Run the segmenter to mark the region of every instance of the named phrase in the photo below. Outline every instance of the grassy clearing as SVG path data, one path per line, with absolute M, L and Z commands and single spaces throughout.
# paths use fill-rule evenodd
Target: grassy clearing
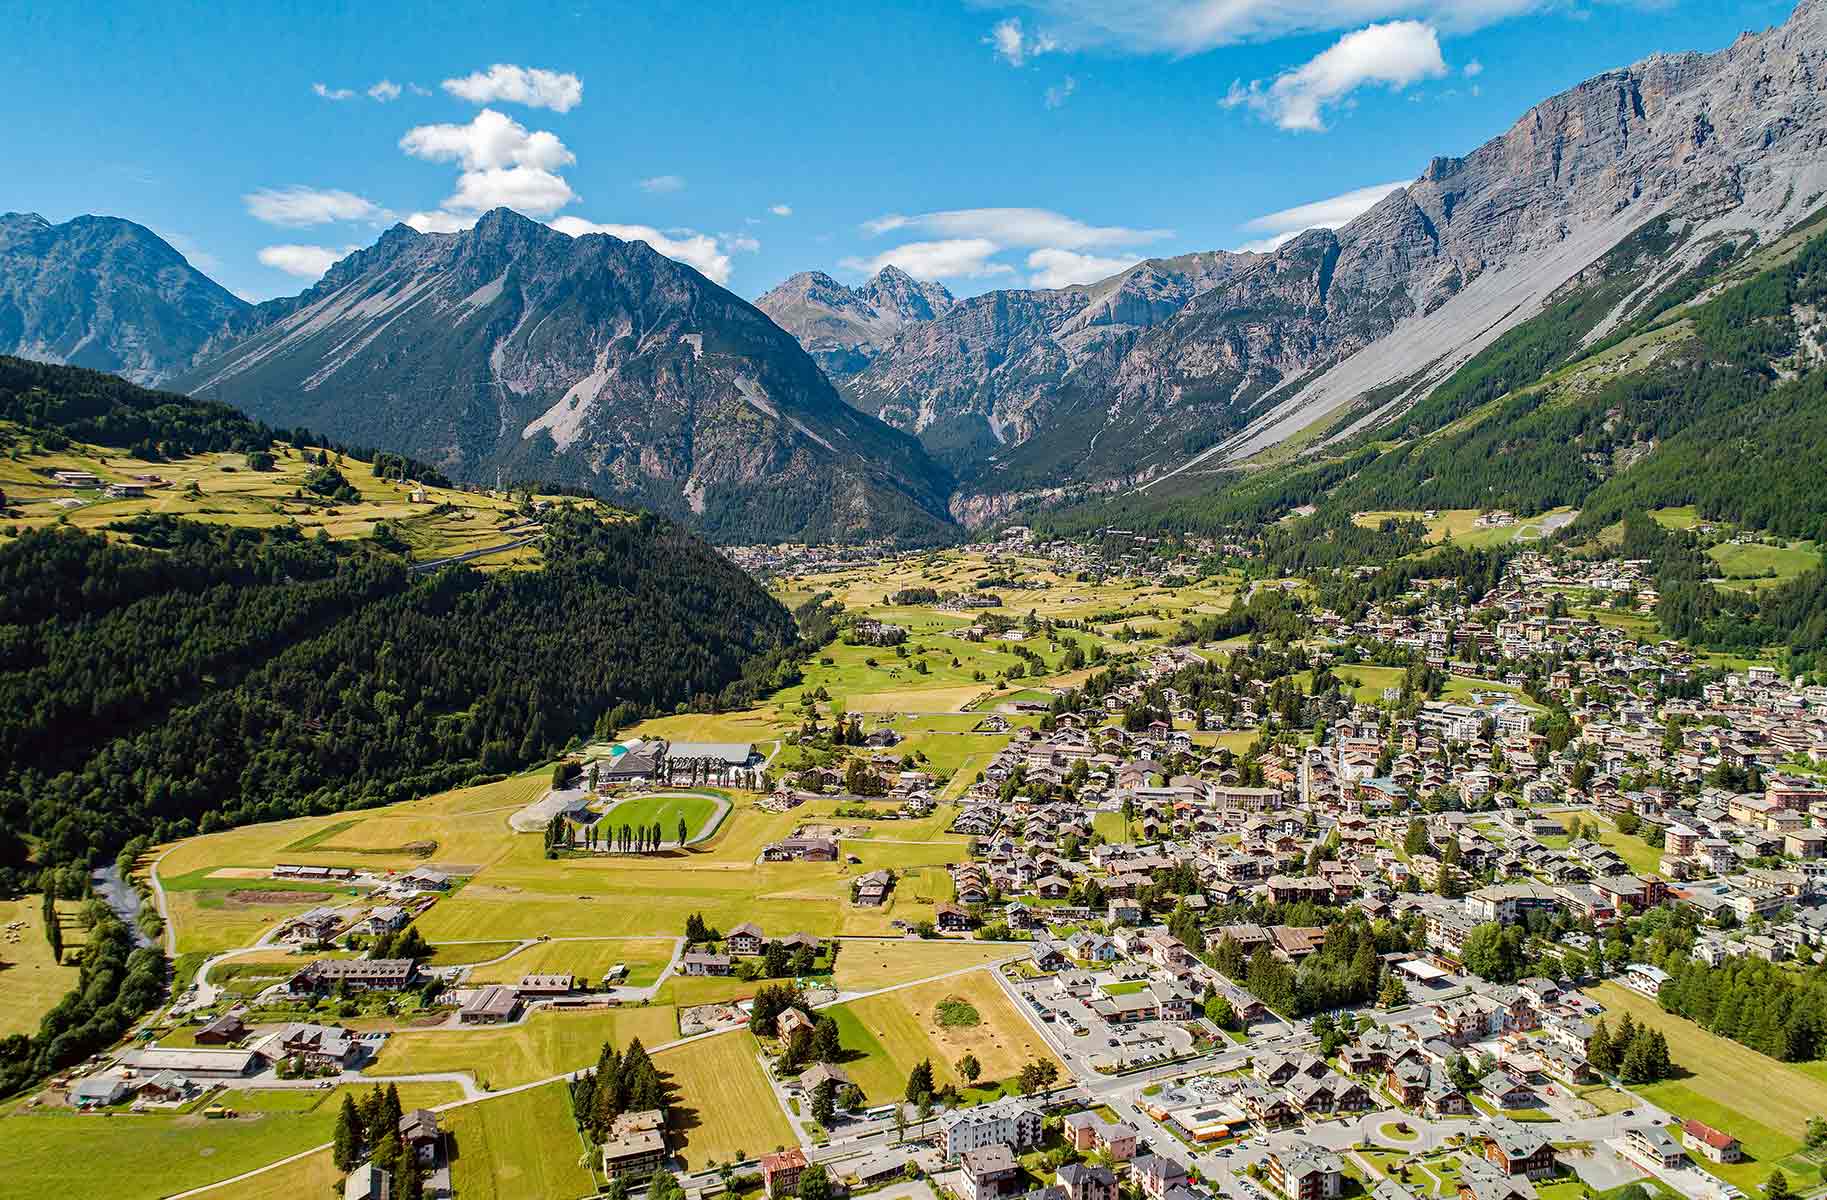
M 70 1196 L 156 1197 L 226 1179 L 329 1140 L 343 1089 L 308 1093 L 312 1105 L 307 1109 L 260 1111 L 232 1120 L 208 1120 L 197 1114 L 119 1114 L 107 1117 L 51 1110 L 0 1117 L 0 1144 L 6 1147 L 5 1195 L 20 1200 L 66 1200 Z M 452 1085 L 401 1084 L 401 1101 L 406 1108 L 449 1102 L 459 1095 Z
M 966 1052 L 977 1056 L 985 1080 L 1000 1080 L 1016 1074 L 1024 1063 L 1037 1058 L 1053 1059 L 1042 1038 L 1015 1009 L 987 970 L 923 983 L 833 1007 L 844 1046 L 862 1055 L 843 1064 L 871 1101 L 882 1102 L 901 1095 L 909 1071 L 924 1058 L 932 1062 L 937 1082 L 964 1082 L 955 1075 L 955 1064 Z M 941 1002 L 953 998 L 969 1004 L 981 1016 L 979 1025 L 946 1028 L 936 1015 Z
M 1723 543 L 1710 547 L 1706 553 L 1717 565 L 1720 578 L 1729 586 L 1759 588 L 1778 586 L 1822 565 L 1822 557 L 1818 549 L 1810 542 L 1792 542 L 1782 547 L 1757 543 L 1737 544 Z
M 513 1095 L 461 1106 L 442 1114 L 441 1121 L 450 1133 L 452 1189 L 465 1200 L 531 1200 L 548 1197 L 568 1197 L 592 1194 L 596 1187 L 591 1171 L 582 1164 L 586 1150 L 576 1130 L 567 1088 L 560 1082 Z
M 841 991 L 861 991 L 893 986 L 961 969 L 995 962 L 1019 952 L 1017 947 L 961 942 L 894 939 L 890 940 L 846 940 L 841 945 L 832 978 L 834 986 Z
M 781 1110 L 757 1058 L 758 1042 L 744 1030 L 691 1042 L 654 1055 L 655 1065 L 669 1076 L 675 1091 L 672 1134 L 681 1157 L 693 1171 L 715 1162 L 754 1158 L 796 1141 L 791 1126 Z
M 570 973 L 595 985 L 615 963 L 625 963 L 629 969 L 628 986 L 647 986 L 653 982 L 671 957 L 674 943 L 668 939 L 653 938 L 592 941 L 550 941 L 529 947 L 500 962 L 472 970 L 470 982 L 510 982 L 530 974 Z
M 1748 1153 L 1757 1160 L 1740 1173 L 1760 1180 L 1777 1161 L 1796 1154 L 1808 1115 L 1827 1111 L 1827 1079 L 1763 1056 L 1728 1039 L 1716 1037 L 1688 1020 L 1664 1012 L 1655 1002 L 1609 981 L 1590 991 L 1612 1015 L 1628 1012 L 1636 1022 L 1660 1029 L 1668 1040 L 1673 1062 L 1688 1075 L 1683 1079 L 1637 1088 L 1641 1095 L 1680 1117 L 1697 1118 L 1742 1138 Z
M 8 931 L 0 945 L 0 1036 L 35 1032 L 43 1015 L 76 985 L 78 967 L 54 963 L 44 927 L 41 896 L 34 895 L 11 901 L 0 901 L 0 928 L 22 923 L 18 929 Z M 65 959 L 69 959 L 71 947 L 82 940 L 82 933 L 73 921 L 59 920 L 65 935 Z
M 468 1071 L 486 1088 L 505 1088 L 594 1064 L 606 1039 L 621 1045 L 638 1036 L 649 1047 L 678 1038 L 676 1012 L 668 1005 L 573 1011 L 538 1010 L 518 1025 L 495 1029 L 411 1031 L 392 1035 L 367 1073 L 379 1077 L 435 1072 Z

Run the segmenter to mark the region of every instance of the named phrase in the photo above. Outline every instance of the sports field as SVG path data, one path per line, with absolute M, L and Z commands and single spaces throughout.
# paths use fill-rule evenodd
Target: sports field
M 969 974 L 918 984 L 826 1009 L 837 1018 L 844 1049 L 861 1053 L 860 1059 L 847 1056 L 843 1065 L 872 1102 L 884 1102 L 902 1096 L 909 1071 L 923 1059 L 931 1059 L 937 1083 L 964 1082 L 955 1075 L 955 1063 L 967 1052 L 979 1059 L 984 1082 L 1014 1077 L 1024 1063 L 1039 1058 L 1057 1061 L 1041 1037 L 1015 1009 L 987 969 Z M 981 1022 L 975 1026 L 942 1027 L 935 1018 L 935 1007 L 949 997 L 961 998 L 977 1010 Z
M 1634 1021 L 1660 1029 L 1668 1040 L 1671 1058 L 1686 1077 L 1633 1089 L 1677 1116 L 1699 1119 L 1740 1137 L 1752 1162 L 1716 1171 L 1727 1179 L 1760 1182 L 1779 1161 L 1798 1190 L 1818 1181 L 1818 1167 L 1813 1168 L 1813 1177 L 1796 1178 L 1796 1171 L 1812 1169 L 1794 1159 L 1809 1115 L 1827 1112 L 1827 1079 L 1766 1057 L 1735 1042 L 1712 1035 L 1690 1021 L 1664 1012 L 1655 1002 L 1611 981 L 1588 991 L 1606 1007 L 1609 1026 L 1627 1011 Z
M 577 1131 L 566 1084 L 559 1083 L 457 1107 L 440 1114 L 440 1121 L 448 1132 L 452 1156 L 452 1188 L 462 1200 L 543 1200 L 591 1195 L 597 1189 L 591 1171 L 583 1165 L 586 1148 Z
M 760 1047 L 752 1035 L 743 1030 L 691 1042 L 653 1055 L 656 1066 L 669 1077 L 675 1091 L 669 1135 L 689 1169 L 698 1170 L 712 1163 L 754 1158 L 795 1142 L 794 1134 L 756 1057 Z
M 538 1010 L 516 1025 L 493 1029 L 431 1030 L 400 1033 L 391 1036 L 366 1074 L 377 1077 L 467 1070 L 484 1088 L 501 1089 L 593 1065 L 605 1040 L 623 1044 L 638 1036 L 649 1047 L 678 1038 L 677 1014 L 671 1006 L 633 1006 L 624 1008 L 571 1011 Z
M 0 1036 L 35 1032 L 43 1015 L 74 987 L 79 973 L 77 966 L 54 964 L 44 928 L 41 895 L 30 895 L 14 901 L 0 901 L 0 925 L 6 940 L 0 941 Z M 65 957 L 67 963 L 72 947 L 80 943 L 84 934 L 74 921 L 65 921 Z M 22 923 L 18 929 L 7 928 L 16 922 Z
M 634 798 L 614 805 L 602 819 L 600 836 L 610 836 L 624 824 L 643 829 L 659 825 L 662 842 L 671 843 L 677 841 L 677 827 L 681 818 L 686 822 L 689 839 L 698 836 L 718 809 L 717 801 L 701 796 L 677 795 L 663 795 Z

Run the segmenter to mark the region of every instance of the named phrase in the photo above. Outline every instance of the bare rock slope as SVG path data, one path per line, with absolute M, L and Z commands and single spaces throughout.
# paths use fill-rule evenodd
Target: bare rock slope
M 337 264 L 316 286 L 298 297 L 264 305 L 241 324 L 225 349 L 176 382 L 188 391 L 226 400 L 277 426 L 303 425 L 353 442 L 407 452 L 471 480 L 551 479 L 687 518 L 721 540 L 932 536 L 943 531 L 946 480 L 912 439 L 849 407 L 799 345 L 756 308 L 644 244 L 601 235 L 574 238 L 500 208 L 465 233 L 422 234 L 400 225 Z

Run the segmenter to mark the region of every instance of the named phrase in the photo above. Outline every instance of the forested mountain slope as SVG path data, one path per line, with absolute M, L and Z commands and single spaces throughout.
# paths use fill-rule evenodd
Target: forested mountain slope
M 105 534 L 58 527 L 35 529 L 0 546 L 0 855 L 9 887 L 32 847 L 37 864 L 93 861 L 140 834 L 161 840 L 228 824 L 388 802 L 547 759 L 570 739 L 685 703 L 739 702 L 774 686 L 795 669 L 789 653 L 798 638 L 792 617 L 738 569 L 667 519 L 605 514 L 589 503 L 555 509 L 544 521 L 543 568 L 487 574 L 460 564 L 424 574 L 376 539 L 334 540 L 283 525 L 260 529 L 150 515 L 121 522 Z M 62 368 L 32 367 L 33 387 L 0 391 L 6 415 L 43 440 L 95 419 L 96 400 L 80 398 L 98 376 Z M 146 417 L 174 429 L 213 429 L 209 448 L 270 444 L 271 432 L 215 406 L 110 382 L 111 422 L 125 421 L 137 401 Z
M 1770 242 L 1806 216 L 1827 190 L 1827 0 L 1804 0 L 1785 23 L 1712 54 L 1659 55 L 1595 78 L 1532 107 L 1511 129 L 1462 157 L 1436 157 L 1419 178 L 1336 231 L 1311 230 L 1245 271 L 1201 292 L 1134 338 L 1102 377 L 1060 382 L 1031 426 L 1009 426 L 988 470 L 964 474 L 951 511 L 969 525 L 1066 498 L 1166 486 L 1181 473 L 1232 466 L 1271 448 L 1337 438 L 1400 416 L 1476 355 L 1574 286 L 1593 282 L 1611 248 L 1662 217 L 1670 221 L 1663 260 L 1592 303 L 1586 330 L 1599 336 L 1675 277 L 1707 261 L 1722 243 Z M 899 347 L 890 347 L 856 382 L 853 393 L 895 368 Z M 931 384 L 895 396 L 912 409 L 948 391 Z M 961 317 L 964 307 L 903 337 L 928 336 Z

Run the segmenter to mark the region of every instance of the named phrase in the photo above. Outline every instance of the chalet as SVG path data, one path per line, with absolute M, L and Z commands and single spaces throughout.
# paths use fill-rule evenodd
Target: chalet
M 247 1010 L 239 1006 L 214 1018 L 193 1035 L 193 1039 L 199 1046 L 226 1046 L 239 1041 L 248 1034 L 248 1028 L 244 1020 Z
M 746 922 L 732 929 L 725 939 L 725 948 L 729 954 L 739 956 L 752 956 L 764 953 L 767 940 L 761 929 L 753 923 Z
M 839 855 L 839 845 L 834 839 L 819 837 L 795 836 L 768 844 L 763 848 L 762 857 L 767 861 L 837 862 Z
M 1497 1121 L 1491 1123 L 1484 1137 L 1484 1158 L 1509 1176 L 1521 1175 L 1533 1180 L 1549 1177 L 1559 1168 L 1553 1146 L 1548 1140 L 1511 1121 Z
M 852 888 L 852 901 L 859 906 L 880 906 L 886 902 L 893 878 L 885 868 L 864 875 L 856 880 Z
M 1630 1154 L 1644 1164 L 1652 1168 L 1673 1169 L 1686 1165 L 1686 1155 L 1681 1145 L 1660 1126 L 1653 1124 L 1644 1124 L 1631 1127 L 1625 1131 L 1625 1145 Z
M 1744 1151 L 1738 1138 L 1698 1121 L 1690 1119 L 1683 1122 L 1681 1139 L 1684 1146 L 1701 1154 L 1713 1163 L 1734 1163 L 1742 1161 Z
M 681 956 L 680 962 L 682 974 L 689 976 L 731 976 L 734 971 L 733 959 L 729 955 L 705 952 L 689 952 Z
M 976 923 L 968 910 L 955 904 L 942 902 L 935 905 L 934 914 L 934 927 L 944 932 L 968 932 Z
M 1065 1200 L 1116 1200 L 1119 1194 L 1116 1176 L 1108 1167 L 1069 1163 L 1058 1167 L 1055 1176 L 1055 1189 L 1061 1191 Z
M 351 990 L 380 989 L 402 989 L 411 986 L 417 979 L 417 963 L 409 958 L 388 959 L 323 959 L 312 962 L 294 974 L 288 982 L 287 989 L 294 995 L 329 992 L 339 984 Z
M 421 1164 L 429 1166 L 436 1162 L 443 1135 L 435 1114 L 428 1109 L 415 1109 L 401 1115 L 398 1128 L 402 1148 L 414 1155 Z

